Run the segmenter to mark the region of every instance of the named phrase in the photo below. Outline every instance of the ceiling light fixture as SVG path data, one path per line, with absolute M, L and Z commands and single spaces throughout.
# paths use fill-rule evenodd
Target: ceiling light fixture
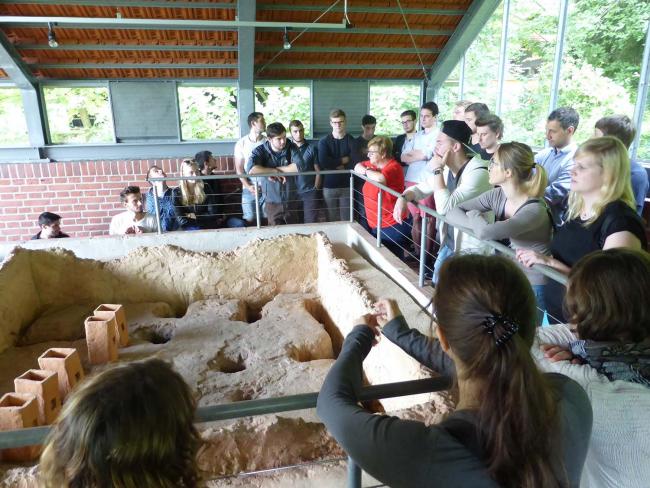
M 289 41 L 288 28 L 286 27 L 284 28 L 283 47 L 286 51 L 287 50 L 291 49 L 292 46 L 290 40 Z
M 48 42 L 49 46 L 53 48 L 58 48 L 59 44 L 56 39 L 55 33 L 53 28 L 55 24 L 51 23 L 48 23 Z

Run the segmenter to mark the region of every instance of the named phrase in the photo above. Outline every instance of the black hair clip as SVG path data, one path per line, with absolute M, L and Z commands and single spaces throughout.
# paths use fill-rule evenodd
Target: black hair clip
M 482 325 L 488 334 L 494 337 L 495 346 L 499 347 L 511 339 L 514 334 L 516 334 L 519 329 L 518 324 L 510 319 L 500 314 L 492 314 L 484 318 Z M 502 325 L 504 330 L 502 334 L 498 336 L 495 333 L 495 329 L 497 325 Z

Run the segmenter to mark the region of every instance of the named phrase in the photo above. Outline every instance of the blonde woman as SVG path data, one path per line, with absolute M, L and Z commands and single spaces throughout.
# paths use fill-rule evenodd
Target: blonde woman
M 603 249 L 619 248 L 646 249 L 647 243 L 643 222 L 635 211 L 635 202 L 631 186 L 629 155 L 626 148 L 619 139 L 607 136 L 588 140 L 579 147 L 575 154 L 571 180 L 567 221 L 555 234 L 551 244 L 551 256 L 532 250 L 519 250 L 517 256 L 521 263 L 529 267 L 535 264 L 543 264 L 568 275 L 573 265 L 588 253 Z M 551 279 L 545 289 L 545 300 L 550 323 L 565 322 L 562 307 L 562 300 L 565 293 L 564 286 Z
M 453 227 L 464 227 L 470 229 L 480 240 L 509 240 L 510 247 L 514 249 L 531 249 L 543 255 L 549 255 L 552 235 L 552 224 L 550 214 L 542 196 L 548 183 L 544 167 L 536 165 L 532 150 L 528 145 L 517 142 L 502 143 L 495 152 L 489 166 L 489 183 L 497 187 L 459 205 L 447 213 L 447 217 Z M 523 268 L 534 290 L 540 312 L 544 310 L 544 287 L 546 283 L 545 276 L 534 270 Z M 489 219 L 492 212 L 495 218 L 493 223 Z M 538 316 L 541 322 L 542 312 Z
M 216 228 L 218 221 L 218 211 L 217 206 L 214 201 L 214 195 L 211 193 L 206 194 L 204 181 L 196 179 L 189 179 L 187 180 L 181 180 L 178 189 L 176 196 L 176 205 L 182 230 L 194 230 Z M 201 172 L 198 166 L 193 160 L 186 159 L 181 162 L 180 173 L 182 177 L 201 176 Z
M 47 438 L 39 467 L 42 486 L 46 488 L 108 487 L 125 488 L 159 487 L 164 488 L 193 488 L 197 486 L 196 454 L 200 446 L 200 438 L 193 424 L 196 406 L 189 388 L 181 376 L 162 360 L 152 359 L 111 368 L 88 380 L 80 386 L 66 402 L 61 415 Z

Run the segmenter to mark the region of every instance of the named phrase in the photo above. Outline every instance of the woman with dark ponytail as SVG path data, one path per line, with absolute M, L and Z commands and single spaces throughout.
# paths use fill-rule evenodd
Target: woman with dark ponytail
M 592 427 L 592 411 L 586 394 L 577 383 L 561 375 L 539 373 L 530 352 L 536 329 L 535 298 L 526 276 L 513 261 L 498 256 L 461 255 L 452 258 L 442 267 L 433 303 L 436 312 L 437 340 L 409 328 L 394 301 L 380 300 L 373 315 L 366 315 L 346 338 L 339 357 L 327 376 L 318 398 L 318 413 L 332 434 L 354 460 L 374 477 L 392 487 L 464 486 L 543 487 L 578 487 Z M 357 394 L 362 383 L 362 361 L 369 352 L 379 328 L 385 336 L 430 369 L 455 378 L 459 391 L 458 409 L 439 425 L 427 426 L 418 422 L 371 414 L 357 404 Z

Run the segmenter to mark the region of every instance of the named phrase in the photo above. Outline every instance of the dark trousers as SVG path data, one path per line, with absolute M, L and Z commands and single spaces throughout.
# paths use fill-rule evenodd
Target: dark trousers
M 319 190 L 314 189 L 298 195 L 302 203 L 303 217 L 303 223 L 315 223 L 319 221 L 319 216 L 320 212 L 319 205 Z
M 264 209 L 267 216 L 269 226 L 270 225 L 277 225 L 294 224 L 299 222 L 299 209 L 297 209 L 294 202 L 282 203 L 275 203 L 266 201 L 264 205 Z

